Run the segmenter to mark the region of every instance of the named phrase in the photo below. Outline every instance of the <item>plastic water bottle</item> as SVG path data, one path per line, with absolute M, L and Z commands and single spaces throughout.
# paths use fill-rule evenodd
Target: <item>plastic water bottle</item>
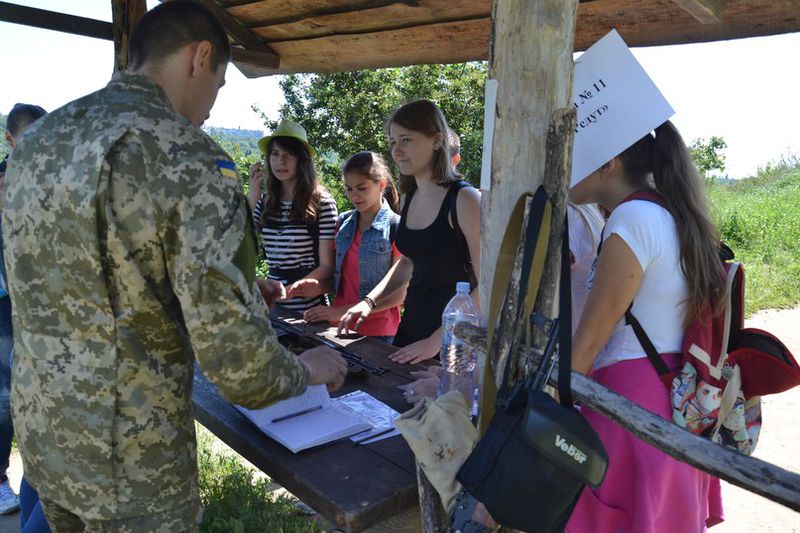
M 473 411 L 475 410 L 476 384 L 475 374 L 476 360 L 475 350 L 467 345 L 454 334 L 454 327 L 459 322 L 466 322 L 477 326 L 480 322 L 479 314 L 470 296 L 470 284 L 466 282 L 457 282 L 456 293 L 445 308 L 442 317 L 442 342 L 440 356 L 442 368 L 439 387 L 439 396 L 453 390 L 460 390 L 466 398 L 473 400 Z

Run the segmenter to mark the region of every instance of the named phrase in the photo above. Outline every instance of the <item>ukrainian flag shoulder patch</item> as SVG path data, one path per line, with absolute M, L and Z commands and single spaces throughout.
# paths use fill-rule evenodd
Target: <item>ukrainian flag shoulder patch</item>
M 231 179 L 238 180 L 239 176 L 237 171 L 236 166 L 232 161 L 221 159 L 216 160 L 217 167 L 220 172 L 223 176 Z

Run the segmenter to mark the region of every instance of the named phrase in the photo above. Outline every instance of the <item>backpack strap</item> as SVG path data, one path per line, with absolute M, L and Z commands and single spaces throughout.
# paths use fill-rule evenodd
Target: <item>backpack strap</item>
M 457 197 L 461 189 L 470 187 L 469 183 L 462 179 L 454 182 L 449 192 L 450 198 L 450 217 L 456 236 L 457 243 L 462 255 L 468 280 L 472 289 L 477 286 L 477 280 L 472 263 L 467 241 L 458 221 L 457 208 Z
M 669 390 L 670 389 L 672 374 L 661 356 L 648 336 L 638 320 L 632 313 L 633 302 L 632 301 L 624 315 L 626 325 L 630 325 L 636 337 L 659 376 Z M 640 200 L 654 203 L 666 209 L 666 203 L 660 194 L 651 190 L 644 190 L 634 192 L 621 201 L 620 204 L 634 200 Z M 601 235 L 601 242 L 598 248 L 598 257 L 602 246 L 603 238 Z
M 668 388 L 670 388 L 672 374 L 661 356 L 646 333 L 638 320 L 632 313 L 633 301 L 625 313 L 626 325 L 630 325 L 636 337 L 659 376 Z

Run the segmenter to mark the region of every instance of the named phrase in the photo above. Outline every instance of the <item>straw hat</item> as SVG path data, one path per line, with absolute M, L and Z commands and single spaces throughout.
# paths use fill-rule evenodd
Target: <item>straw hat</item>
M 274 137 L 289 137 L 299 140 L 307 149 L 311 157 L 315 157 L 317 152 L 308 141 L 306 131 L 302 126 L 295 122 L 284 118 L 278 125 L 271 135 L 266 136 L 259 140 L 258 145 L 262 154 L 266 155 L 267 145 Z

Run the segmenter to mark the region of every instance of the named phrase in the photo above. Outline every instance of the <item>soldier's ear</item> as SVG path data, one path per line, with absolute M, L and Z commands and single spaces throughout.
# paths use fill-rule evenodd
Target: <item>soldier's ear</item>
M 192 63 L 191 74 L 193 77 L 199 75 L 202 71 L 210 68 L 212 46 L 210 42 L 205 40 L 195 43 L 194 50 L 192 56 Z

